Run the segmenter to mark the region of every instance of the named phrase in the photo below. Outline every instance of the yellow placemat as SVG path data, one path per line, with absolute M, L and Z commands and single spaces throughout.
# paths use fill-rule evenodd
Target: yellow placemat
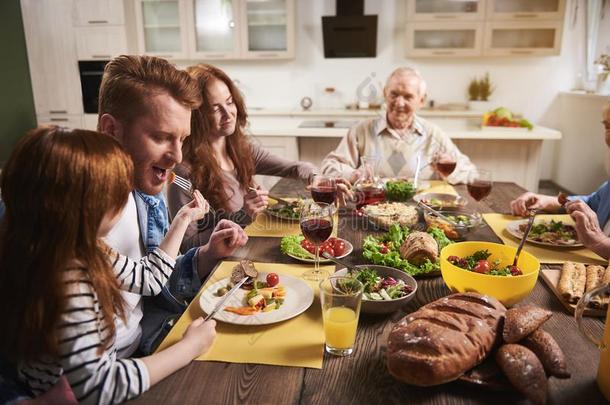
M 562 263 L 566 261 L 572 261 L 584 263 L 600 263 L 604 264 L 608 262 L 591 251 L 585 248 L 563 248 L 545 247 L 527 242 L 524 247 L 524 249 L 535 256 L 542 263 Z M 494 232 L 506 245 L 518 247 L 519 240 L 510 235 L 506 229 L 507 226 L 510 222 L 524 218 L 519 217 L 493 213 L 495 214 L 483 214 L 484 219 Z M 538 215 L 536 218 L 551 220 L 552 219 L 559 220 L 565 223 L 575 224 L 569 215 Z
M 430 187 L 429 187 L 418 192 L 418 194 L 423 193 L 443 193 L 455 195 L 459 195 L 458 194 L 453 186 L 440 180 L 425 180 L 430 183 Z
M 314 301 L 307 311 L 297 317 L 276 324 L 260 326 L 250 325 L 235 325 L 219 322 L 216 327 L 217 335 L 214 343 L 209 352 L 196 359 L 237 363 L 250 363 L 315 368 L 322 368 L 324 348 L 324 334 L 317 283 L 306 281 L 315 291 Z M 160 345 L 157 351 L 163 350 L 180 340 L 189 324 L 198 317 L 204 315 L 199 305 L 199 297 L 202 291 L 210 285 L 230 275 L 232 268 L 238 263 L 226 261 L 221 263 L 211 278 L 201 290 Z M 304 271 L 311 269 L 313 265 L 300 265 L 269 263 L 255 263 L 257 270 L 261 272 L 274 272 L 280 274 L 289 274 L 299 278 Z M 334 266 L 320 266 L 330 273 L 334 273 Z
M 246 233 L 249 237 L 282 237 L 290 235 L 297 235 L 301 234 L 300 224 L 298 220 L 294 221 L 285 220 L 271 216 L 264 212 L 257 216 L 254 222 L 253 222 L 244 229 Z M 332 235 L 336 237 L 337 235 L 338 213 L 335 213 L 334 218 L 334 225 Z

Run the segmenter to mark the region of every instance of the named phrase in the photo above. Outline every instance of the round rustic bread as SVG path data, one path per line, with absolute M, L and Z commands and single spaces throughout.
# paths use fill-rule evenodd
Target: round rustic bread
M 390 374 L 400 381 L 419 386 L 429 386 L 445 383 L 456 379 L 468 370 L 480 363 L 490 352 L 501 336 L 502 324 L 506 309 L 497 299 L 476 293 L 461 293 L 451 295 L 428 304 L 408 315 L 395 325 L 389 335 L 387 351 L 387 363 Z

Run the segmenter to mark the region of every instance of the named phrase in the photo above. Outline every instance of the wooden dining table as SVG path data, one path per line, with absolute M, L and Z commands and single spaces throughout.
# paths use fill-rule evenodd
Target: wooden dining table
M 458 381 L 431 387 L 415 387 L 396 380 L 388 372 L 386 365 L 387 337 L 394 324 L 423 305 L 449 294 L 449 290 L 440 277 L 418 279 L 417 296 L 401 310 L 390 315 L 376 316 L 361 314 L 354 351 L 350 357 L 336 357 L 325 353 L 322 369 L 201 361 L 195 361 L 157 384 L 132 403 L 231 404 L 237 403 L 258 404 L 354 404 L 387 403 L 444 404 L 501 404 L 528 403 L 525 399 L 514 391 L 496 391 Z M 554 314 L 543 327 L 554 337 L 565 352 L 571 379 L 549 378 L 549 404 L 590 404 L 607 403 L 598 390 L 595 380 L 599 357 L 599 350 L 580 333 L 573 315 L 569 314 L 544 282 L 539 278 L 532 293 L 522 302 L 551 310 Z M 513 183 L 496 182 L 490 195 L 481 202 L 475 202 L 468 194 L 465 186 L 455 186 L 456 191 L 468 200 L 468 207 L 483 213 L 510 213 L 509 202 L 526 190 Z M 362 256 L 362 241 L 366 235 L 380 232 L 371 230 L 364 218 L 356 216 L 350 211 L 343 211 L 340 216 L 337 235 L 353 243 L 354 252 L 343 260 L 350 264 L 367 263 Z M 280 252 L 279 244 L 280 238 L 251 237 L 246 246 L 237 251 L 232 259 L 247 258 L 257 262 L 298 263 Z M 304 193 L 304 185 L 298 181 L 283 179 L 270 191 L 279 196 L 294 196 Z M 467 240 L 501 241 L 487 225 L 469 234 Z M 604 326 L 603 319 L 587 318 L 583 326 L 591 333 L 600 336 Z

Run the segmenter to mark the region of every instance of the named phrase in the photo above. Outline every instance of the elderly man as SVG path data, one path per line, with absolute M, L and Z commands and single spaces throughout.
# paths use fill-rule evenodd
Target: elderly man
M 327 155 L 322 164 L 322 171 L 326 174 L 334 174 L 355 180 L 360 173 L 357 169 L 361 163 L 361 157 L 372 156 L 378 160 L 377 174 L 386 177 L 413 177 L 416 169 L 417 156 L 421 156 L 421 178 L 431 178 L 435 175 L 434 166 L 429 164 L 435 159 L 454 160 L 457 164 L 453 173 L 447 178 L 450 183 L 466 182 L 470 173 L 476 170 L 467 156 L 463 155 L 444 132 L 440 128 L 415 114 L 423 106 L 426 98 L 426 84 L 420 74 L 414 69 L 402 67 L 394 70 L 388 79 L 383 92 L 387 106 L 387 114 L 383 117 L 366 120 L 353 127 L 343 139 L 336 150 Z

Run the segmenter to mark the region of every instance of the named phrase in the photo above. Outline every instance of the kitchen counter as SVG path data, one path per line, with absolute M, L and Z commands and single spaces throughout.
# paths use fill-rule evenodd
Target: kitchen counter
M 319 109 L 303 110 L 302 108 L 284 109 L 272 109 L 256 107 L 248 107 L 248 113 L 251 118 L 256 117 L 296 117 L 309 118 L 322 116 L 335 117 L 355 117 L 361 119 L 375 117 L 385 113 L 385 109 Z M 465 109 L 461 110 L 449 109 L 442 108 L 425 108 L 419 111 L 419 115 L 423 117 L 446 117 L 477 118 L 482 116 L 484 112 Z

